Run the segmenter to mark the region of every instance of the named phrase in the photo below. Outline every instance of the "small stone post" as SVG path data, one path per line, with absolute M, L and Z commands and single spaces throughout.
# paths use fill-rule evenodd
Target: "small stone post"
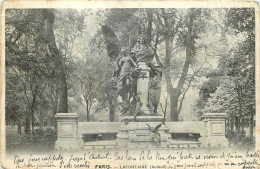
M 150 115 L 150 109 L 148 107 L 148 99 L 149 81 L 149 75 L 150 69 L 145 62 L 138 62 L 138 68 L 140 68 L 140 73 L 137 80 L 137 93 L 140 93 L 140 100 L 142 104 L 141 108 L 140 109 L 142 112 L 143 110 L 145 114 Z
M 203 136 L 199 139 L 204 147 L 228 147 L 228 140 L 225 136 L 225 124 L 226 118 L 229 116 L 225 113 L 205 113 L 207 114 L 203 114 L 203 116 L 205 124 L 205 129 L 206 131 Z
M 62 150 L 75 150 L 79 149 L 82 144 L 82 140 L 83 141 L 80 137 L 78 140 L 78 115 L 75 113 L 59 113 L 55 116 L 57 120 L 58 132 L 58 138 L 56 142 L 55 143 L 55 149 Z

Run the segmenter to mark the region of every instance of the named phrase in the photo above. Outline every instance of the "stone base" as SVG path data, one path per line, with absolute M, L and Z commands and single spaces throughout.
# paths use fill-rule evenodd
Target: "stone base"
M 203 133 L 202 137 L 199 140 L 202 144 L 203 147 L 228 147 L 229 143 L 226 137 L 225 136 L 225 121 L 228 116 L 226 113 L 204 113 L 202 117 L 204 118 L 205 126 L 205 130 L 208 132 Z
M 158 131 L 154 133 L 154 132 L 150 131 L 153 130 L 157 125 L 161 124 L 161 122 L 163 118 L 162 116 L 139 116 L 135 119 L 139 122 L 134 121 L 134 117 L 132 116 L 128 116 L 123 119 L 129 122 L 127 123 L 121 123 L 117 136 L 117 144 L 119 149 L 144 149 L 151 148 L 149 149 L 160 148 L 167 148 L 169 144 L 169 141 L 171 136 L 168 132 L 169 128 L 162 124 L 162 126 L 158 128 Z
M 75 113 L 59 113 L 55 116 L 57 120 L 58 132 L 58 138 L 56 142 L 55 143 L 55 149 L 62 150 L 74 150 L 78 149 L 83 145 L 83 141 L 78 135 L 78 119 L 78 115 Z
M 150 116 L 150 109 L 147 107 L 142 107 L 139 109 L 143 112 L 143 116 Z
M 55 149 L 58 150 L 77 150 L 81 148 L 83 144 L 83 140 L 82 139 L 70 138 L 59 138 L 55 143 Z
M 99 150 L 112 149 L 112 150 L 116 149 L 117 145 L 115 140 L 108 140 L 104 141 L 97 141 L 87 142 L 83 145 L 83 149 L 86 150 Z

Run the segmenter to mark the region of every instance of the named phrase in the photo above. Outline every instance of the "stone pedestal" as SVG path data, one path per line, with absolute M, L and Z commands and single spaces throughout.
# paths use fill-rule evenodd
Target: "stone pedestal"
M 202 137 L 199 140 L 202 144 L 203 147 L 228 147 L 228 141 L 226 137 L 225 136 L 225 122 L 228 115 L 224 113 L 207 113 L 202 116 L 204 119 L 205 127 L 205 131 L 206 132 L 202 133 Z
M 120 128 L 118 129 L 117 140 L 117 144 L 119 149 L 126 149 L 130 150 L 137 149 L 146 149 L 167 148 L 169 144 L 171 135 L 168 133 L 169 129 L 163 123 L 156 133 L 152 132 L 151 129 L 154 129 L 157 125 L 161 124 L 162 119 L 163 121 L 163 116 L 138 116 L 134 122 L 134 117 L 130 116 L 128 116 L 124 118 L 127 122 L 128 123 L 122 122 Z
M 150 69 L 145 62 L 138 62 L 138 68 L 140 68 L 140 73 L 137 80 L 137 93 L 140 93 L 140 100 L 142 104 L 141 108 L 139 109 L 142 111 L 146 114 L 149 115 L 150 113 L 150 111 L 148 107 L 148 100 L 149 78 Z
M 59 113 L 55 116 L 57 120 L 58 132 L 58 138 L 56 142 L 55 143 L 55 149 L 62 150 L 76 150 L 80 148 L 83 144 L 83 140 L 79 137 L 78 136 L 77 131 L 78 133 L 78 115 L 75 113 Z

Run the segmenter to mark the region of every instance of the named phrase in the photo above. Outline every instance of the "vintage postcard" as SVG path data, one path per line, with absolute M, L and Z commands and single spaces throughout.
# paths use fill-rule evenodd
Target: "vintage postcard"
M 259 5 L 253 1 L 101 1 L 60 1 L 4 1 L 1 5 L 1 15 L 0 110 L 1 114 L 0 131 L 0 168 L 43 169 L 55 168 L 124 169 L 193 169 L 201 168 L 218 169 L 222 168 L 247 169 L 260 168 L 259 136 L 260 132 L 259 121 L 259 62 Z

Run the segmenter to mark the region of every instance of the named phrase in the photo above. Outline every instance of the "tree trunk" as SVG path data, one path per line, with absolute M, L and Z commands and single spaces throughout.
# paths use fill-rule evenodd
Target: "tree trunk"
M 31 110 L 31 123 L 32 129 L 32 133 L 34 133 L 34 122 L 35 124 L 34 119 L 34 112 L 35 111 Z
M 235 123 L 236 131 L 237 137 L 240 133 L 240 127 L 239 118 L 237 117 L 235 117 Z
M 21 120 L 18 120 L 18 130 L 17 132 L 20 136 L 22 133 L 22 127 Z
M 170 96 L 170 121 L 178 121 L 177 109 L 178 103 L 178 97 L 176 92 L 177 92 L 175 88 L 173 88 L 171 77 L 170 67 L 171 65 L 170 60 L 171 62 L 171 49 L 170 44 L 171 40 L 170 35 L 166 35 L 165 38 L 165 44 L 166 56 L 164 64 L 165 65 L 164 70 L 165 77 L 167 88 L 168 93 Z
M 250 120 L 250 137 L 253 138 L 254 122 L 254 116 L 252 111 L 252 107 L 251 109 L 251 113 Z
M 87 99 L 86 101 L 86 108 L 87 118 L 87 122 L 89 122 L 90 121 L 89 116 L 90 112 L 89 103 Z
M 231 116 L 230 129 L 231 132 L 234 132 L 234 118 L 235 117 Z
M 28 116 L 29 113 L 27 113 L 27 118 L 26 116 L 25 123 L 25 131 L 23 131 L 27 134 L 29 134 L 31 132 L 30 123 L 30 116 Z
M 114 104 L 111 104 L 109 108 L 109 116 L 110 122 L 114 122 L 115 114 L 115 108 Z
M 53 111 L 53 115 L 51 119 L 51 124 L 52 122 L 51 126 L 54 126 L 55 131 L 57 131 L 57 124 L 55 116 L 56 115 L 56 111 Z
M 177 109 L 178 107 L 178 97 L 177 97 L 173 95 L 174 96 L 170 96 L 170 102 L 171 100 L 170 109 L 170 113 L 171 111 L 170 116 L 170 120 L 173 121 L 177 121 L 179 120 L 178 116 L 179 118 L 179 114 Z
M 54 128 L 56 132 L 58 128 L 57 125 L 57 121 L 55 117 L 53 121 L 54 123 Z
M 60 89 L 59 91 L 60 99 L 59 103 L 58 112 L 67 113 L 68 113 L 68 93 L 66 78 L 66 74 L 64 73 L 65 71 L 63 67 L 60 75 Z M 59 63 L 63 64 L 62 62 Z
M 240 119 L 240 121 L 241 131 L 240 131 L 243 136 L 245 136 L 244 127 L 244 119 Z
M 42 129 L 44 124 L 43 119 L 44 121 L 42 113 L 40 110 L 39 121 L 39 128 Z
M 227 124 L 225 125 L 227 133 L 228 132 L 229 134 L 230 130 L 230 120 L 231 122 L 230 118 L 231 120 L 230 115 L 227 120 Z
M 50 128 L 52 123 L 52 119 L 51 121 L 52 117 L 51 116 L 47 116 L 47 127 Z
M 170 68 L 171 64 L 170 65 L 171 59 L 171 46 L 170 48 L 171 39 L 169 34 L 166 34 L 165 39 L 166 50 L 165 69 L 164 74 L 165 72 L 165 77 L 167 86 L 167 90 L 170 96 L 170 102 L 171 100 L 170 107 L 170 120 L 173 121 L 178 121 L 179 119 L 180 110 L 178 110 L 178 104 L 179 98 L 181 94 L 181 90 L 182 90 L 188 73 L 190 62 L 191 64 L 192 50 L 192 37 L 193 17 L 192 12 L 190 15 L 188 27 L 188 31 L 186 39 L 186 57 L 184 65 L 182 71 L 181 76 L 178 83 L 176 88 L 173 88 L 171 80 L 170 72 Z
M 148 19 L 147 34 L 147 43 L 150 44 L 152 40 L 152 26 L 153 18 L 152 9 L 146 9 L 146 11 Z
M 43 9 L 43 16 L 46 21 L 45 30 L 44 36 L 45 34 L 45 39 L 47 43 L 50 56 L 55 60 L 55 72 L 57 80 L 57 82 L 59 85 L 59 91 L 60 99 L 58 108 L 58 112 L 64 113 L 68 113 L 68 100 L 66 76 L 65 69 L 66 71 L 65 66 L 62 60 L 62 58 L 59 54 L 59 53 L 55 40 L 55 38 L 53 30 L 53 25 L 55 18 L 54 14 L 53 14 L 52 10 Z
M 90 120 L 89 117 L 90 111 L 88 109 L 86 113 L 87 113 L 87 122 L 91 121 Z

